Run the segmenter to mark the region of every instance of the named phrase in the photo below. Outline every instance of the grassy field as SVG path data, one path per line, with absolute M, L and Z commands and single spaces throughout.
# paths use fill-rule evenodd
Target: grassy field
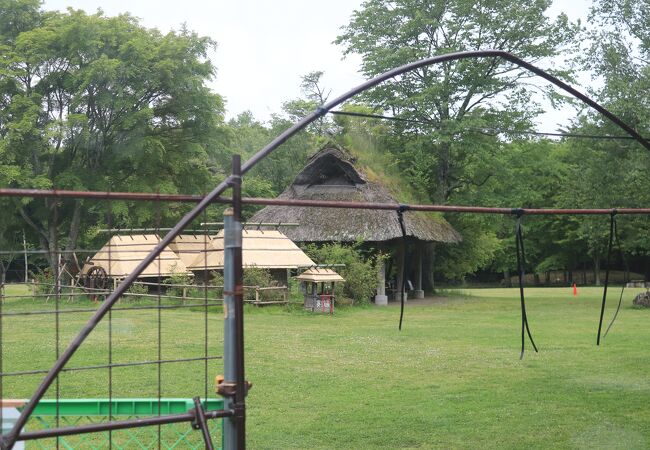
M 246 377 L 255 384 L 248 398 L 248 442 L 250 448 L 353 448 L 590 448 L 650 448 L 650 310 L 631 308 L 632 290 L 627 291 L 618 320 L 600 348 L 595 345 L 601 289 L 583 287 L 576 299 L 567 288 L 527 289 L 529 323 L 541 353 L 535 354 L 529 346 L 523 361 L 519 360 L 519 302 L 517 289 L 454 290 L 429 304 L 407 306 L 403 331 L 397 331 L 398 306 L 339 309 L 332 318 L 282 308 L 246 309 Z M 20 316 L 4 319 L 4 371 L 44 368 L 52 361 L 54 320 L 53 316 Z M 148 310 L 113 313 L 113 361 L 156 360 L 157 313 Z M 186 311 L 162 311 L 162 358 L 202 356 L 203 352 L 204 320 L 202 312 Z M 202 395 L 204 376 L 202 363 L 164 365 L 163 397 Z M 155 366 L 114 370 L 114 396 L 157 396 Z M 62 397 L 106 397 L 106 371 L 68 372 L 61 377 L 60 389 Z M 107 328 L 102 324 L 70 365 L 99 364 L 107 361 Z M 4 397 L 28 397 L 41 375 L 5 379 Z M 222 353 L 222 314 L 213 311 L 209 316 L 209 336 L 213 355 Z M 61 342 L 67 343 L 89 314 L 68 315 L 62 325 Z M 7 300 L 4 310 L 52 308 L 42 302 Z M 612 317 L 619 291 L 611 289 L 606 320 Z M 221 372 L 220 361 L 212 361 L 209 368 L 210 377 Z M 80 307 L 80 301 L 63 307 Z

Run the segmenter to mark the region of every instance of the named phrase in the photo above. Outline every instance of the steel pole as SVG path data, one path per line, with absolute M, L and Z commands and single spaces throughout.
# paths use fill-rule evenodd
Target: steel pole
M 233 155 L 233 180 L 231 184 L 233 191 L 233 208 L 227 209 L 224 213 L 224 369 L 224 384 L 235 386 L 235 394 L 226 396 L 224 409 L 230 409 L 235 412 L 234 416 L 225 420 L 224 427 L 224 450 L 230 450 L 241 449 L 245 448 L 245 414 L 244 410 L 245 396 L 245 386 L 243 368 L 243 295 L 242 245 L 240 160 L 238 155 Z

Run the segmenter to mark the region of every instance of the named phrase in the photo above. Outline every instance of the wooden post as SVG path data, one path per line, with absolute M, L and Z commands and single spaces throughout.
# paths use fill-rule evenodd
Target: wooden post
M 397 268 L 397 277 L 396 290 L 394 300 L 401 301 L 401 297 L 402 293 L 403 285 L 406 281 L 404 278 L 403 269 L 406 262 L 406 243 L 399 243 L 397 246 L 396 256 Z M 406 292 L 404 292 L 405 297 L 406 296 Z M 408 274 L 405 275 L 408 276 Z
M 255 289 L 255 303 L 258 307 L 259 305 L 260 300 L 259 295 L 259 286 L 256 286 Z
M 187 292 L 187 288 L 185 287 L 183 287 L 182 294 L 182 303 L 184 304 L 186 300 Z
M 36 280 L 34 277 L 32 280 L 32 291 L 33 297 L 36 297 Z
M 386 266 L 385 263 L 385 259 L 382 257 L 378 265 L 377 282 L 377 293 L 375 297 L 375 304 L 385 306 L 388 304 L 388 299 L 386 295 L 385 288 L 385 270 Z
M 415 289 L 413 292 L 413 298 L 424 298 L 424 291 L 422 286 L 423 274 L 423 245 L 417 245 L 416 248 L 416 284 Z
M 23 228 L 22 233 L 23 240 L 24 258 L 25 271 L 24 274 L 24 282 L 28 284 L 28 264 L 27 245 L 26 241 L 25 232 Z

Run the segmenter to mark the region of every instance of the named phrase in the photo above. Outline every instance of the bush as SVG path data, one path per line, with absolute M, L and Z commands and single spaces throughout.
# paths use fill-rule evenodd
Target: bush
M 209 280 L 208 285 L 217 287 L 214 289 L 210 289 L 210 296 L 219 299 L 223 299 L 224 295 L 223 294 L 224 281 L 223 272 L 213 271 L 209 275 Z
M 162 283 L 170 286 L 166 290 L 166 295 L 173 297 L 182 297 L 183 295 L 184 288 L 183 286 L 192 284 L 194 280 L 192 275 L 184 273 L 172 273 L 172 275 L 167 278 Z M 183 285 L 181 286 L 173 286 L 175 285 Z
M 49 294 L 54 292 L 54 287 L 55 281 L 53 276 L 48 267 L 47 269 L 37 272 L 39 273 L 32 274 L 34 279 L 36 283 L 36 294 Z
M 244 268 L 243 281 L 244 286 L 248 286 L 269 287 L 277 285 L 269 270 L 255 267 Z M 276 291 L 260 291 L 260 300 L 265 301 L 271 300 L 277 298 L 278 292 Z M 244 300 L 255 300 L 255 293 L 254 289 L 244 289 Z
M 377 285 L 377 276 L 378 270 L 376 257 L 366 257 L 359 248 L 359 244 L 345 245 L 334 243 L 321 246 L 308 245 L 305 250 L 310 257 L 319 264 L 345 264 L 345 267 L 335 267 L 335 270 L 347 281 L 336 284 L 335 293 L 339 298 L 346 297 L 359 304 L 369 303 L 370 298 L 375 292 Z
M 148 286 L 137 282 L 134 282 L 127 290 L 125 295 L 128 299 L 128 297 L 132 297 L 135 299 L 143 298 L 142 295 L 144 294 L 148 294 L 149 290 L 148 291 Z

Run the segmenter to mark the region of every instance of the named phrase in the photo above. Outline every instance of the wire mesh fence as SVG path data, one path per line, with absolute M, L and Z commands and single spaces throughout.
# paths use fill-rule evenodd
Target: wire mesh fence
M 161 252 L 119 298 L 78 347 L 74 355 L 61 369 L 25 424 L 22 434 L 39 433 L 54 429 L 76 428 L 120 422 L 137 422 L 147 417 L 198 413 L 192 399 L 199 397 L 206 412 L 224 410 L 223 400 L 217 398 L 214 389 L 215 375 L 223 373 L 223 278 L 217 269 L 193 271 L 187 267 L 193 262 L 207 266 L 207 259 L 224 250 L 210 246 L 217 230 L 198 226 Z M 160 201 L 146 203 L 154 225 L 145 233 L 136 234 L 120 232 L 113 226 L 121 220 L 114 212 L 124 206 L 110 199 L 85 204 L 79 216 L 87 219 L 76 224 L 64 217 L 70 204 L 86 198 L 82 192 L 77 199 L 49 203 L 52 213 L 40 223 L 27 218 L 16 226 L 29 230 L 22 248 L 10 247 L 5 241 L 1 249 L 0 320 L 0 418 L 5 436 L 15 421 L 10 416 L 21 413 L 63 352 L 98 312 L 117 287 L 162 239 L 163 211 L 179 204 Z M 202 448 L 206 445 L 201 432 L 196 432 L 197 418 L 183 422 L 96 432 L 26 441 L 28 448 Z M 213 442 L 222 442 L 221 418 L 210 421 L 209 429 Z M 206 210 L 200 219 L 206 222 L 210 214 L 220 215 L 223 209 L 215 206 L 214 211 Z M 26 267 L 13 271 L 7 270 L 18 260 Z M 97 223 L 103 224 L 110 232 L 97 231 Z M 72 242 L 70 236 L 73 227 L 80 229 Z M 35 208 L 40 199 L 32 199 L 29 203 Z M 80 231 L 85 226 L 90 227 L 85 234 Z M 97 411 L 88 411 L 93 404 Z

